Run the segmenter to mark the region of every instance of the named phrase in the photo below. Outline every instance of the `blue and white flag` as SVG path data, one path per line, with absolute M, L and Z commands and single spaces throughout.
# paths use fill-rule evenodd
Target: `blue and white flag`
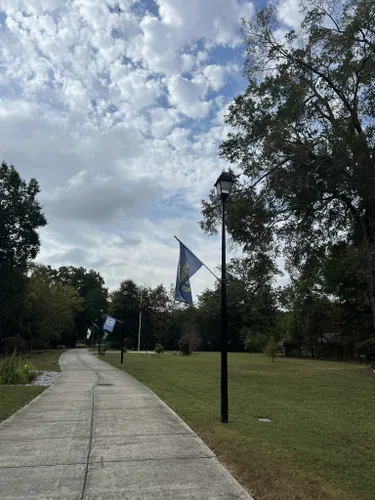
M 193 304 L 190 281 L 190 278 L 202 267 L 203 263 L 180 241 L 180 255 L 177 273 L 176 288 L 176 293 L 175 297 L 176 301 L 182 302 L 192 306 Z
M 116 322 L 116 319 L 108 315 L 107 315 L 103 328 L 105 330 L 112 332 Z

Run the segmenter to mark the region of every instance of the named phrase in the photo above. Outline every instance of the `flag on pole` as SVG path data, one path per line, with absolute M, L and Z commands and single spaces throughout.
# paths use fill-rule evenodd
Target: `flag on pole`
M 92 333 L 90 328 L 88 328 L 87 331 L 87 339 L 89 339 L 91 335 L 91 333 Z
M 176 301 L 182 302 L 192 306 L 193 304 L 190 281 L 190 278 L 202 267 L 203 263 L 180 241 L 180 255 L 177 272 L 176 287 L 176 293 L 175 297 Z
M 116 322 L 116 319 L 108 315 L 107 315 L 103 328 L 105 330 L 112 332 Z

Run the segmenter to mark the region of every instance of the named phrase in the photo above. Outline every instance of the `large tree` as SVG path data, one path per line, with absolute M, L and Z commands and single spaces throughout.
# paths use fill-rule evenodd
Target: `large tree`
M 28 183 L 22 179 L 14 167 L 3 162 L 0 167 L 0 336 L 14 333 L 16 312 L 20 305 L 25 284 L 25 275 L 29 262 L 37 256 L 40 244 L 38 229 L 46 225 L 46 220 L 42 212 L 42 208 L 37 199 L 39 188 L 38 182 L 33 178 Z
M 374 139 L 375 115 L 375 3 L 369 0 L 336 1 L 306 0 L 300 4 L 305 16 L 301 27 L 282 36 L 283 28 L 278 21 L 276 12 L 271 8 L 261 9 L 254 22 L 244 22 L 243 31 L 247 51 L 246 72 L 249 82 L 248 89 L 234 100 L 225 121 L 233 129 L 221 147 L 221 156 L 235 165 L 241 173 L 229 207 L 228 225 L 234 239 L 243 244 L 249 252 L 270 250 L 279 246 L 292 264 L 300 267 L 313 252 L 353 236 L 366 271 L 367 295 L 372 308 L 373 326 L 375 331 L 375 170 L 374 165 L 375 143 Z M 213 199 L 203 205 L 204 229 L 211 231 L 219 215 L 217 203 Z
M 107 301 L 108 291 L 105 287 L 105 283 L 100 273 L 93 270 L 88 270 L 82 267 L 66 266 L 62 266 L 56 272 L 56 279 L 63 284 L 73 287 L 84 300 L 82 310 L 76 314 L 75 321 L 76 330 L 79 338 L 84 339 L 86 336 L 87 327 L 91 326 L 93 321 L 101 319 L 102 313 L 106 311 L 107 307 Z
M 80 297 L 77 290 L 71 286 L 60 282 L 56 280 L 54 270 L 47 266 L 32 264 L 27 282 L 26 291 L 19 323 L 22 336 L 30 348 L 37 347 L 56 347 L 58 343 L 73 347 L 76 339 L 75 320 L 76 314 L 81 310 L 84 299 Z

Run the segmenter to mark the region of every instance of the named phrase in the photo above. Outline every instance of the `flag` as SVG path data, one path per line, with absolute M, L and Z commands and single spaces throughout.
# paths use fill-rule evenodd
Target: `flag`
M 176 286 L 176 293 L 175 297 L 176 301 L 183 302 L 191 306 L 193 305 L 191 289 L 190 282 L 190 278 L 202 267 L 203 263 L 180 241 L 180 255 L 177 273 Z
M 91 331 L 89 327 L 87 330 L 87 339 L 91 338 L 90 337 L 92 332 Z
M 105 330 L 112 332 L 116 322 L 116 319 L 108 315 L 107 315 L 103 328 Z

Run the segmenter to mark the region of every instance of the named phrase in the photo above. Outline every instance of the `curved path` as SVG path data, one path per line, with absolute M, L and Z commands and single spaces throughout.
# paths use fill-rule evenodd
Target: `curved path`
M 211 451 L 181 419 L 147 388 L 125 373 L 96 358 L 86 350 L 72 350 L 63 354 L 60 360 L 63 373 L 56 384 L 0 425 L 0 500 L 231 500 L 250 500 L 249 496 L 222 466 Z

